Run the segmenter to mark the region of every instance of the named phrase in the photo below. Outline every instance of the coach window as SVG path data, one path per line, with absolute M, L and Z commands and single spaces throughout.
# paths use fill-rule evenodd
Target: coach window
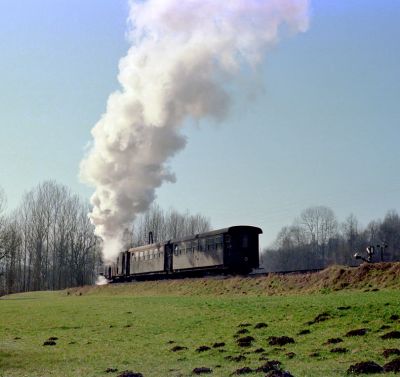
M 216 247 L 217 251 L 218 249 L 222 249 L 223 247 L 223 238 L 222 236 L 218 236 L 217 238 L 216 236 Z

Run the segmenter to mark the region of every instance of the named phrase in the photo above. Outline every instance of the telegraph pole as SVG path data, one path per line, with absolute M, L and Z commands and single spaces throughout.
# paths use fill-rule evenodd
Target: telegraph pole
M 380 261 L 383 262 L 384 260 L 384 250 L 389 246 L 385 243 L 387 242 L 383 242 L 383 243 L 377 245 L 377 247 L 380 251 Z

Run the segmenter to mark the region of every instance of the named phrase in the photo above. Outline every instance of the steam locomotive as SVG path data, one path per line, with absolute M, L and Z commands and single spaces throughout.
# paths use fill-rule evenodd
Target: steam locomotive
M 143 246 L 130 249 L 120 253 L 115 263 L 105 266 L 104 275 L 108 280 L 115 282 L 136 279 L 187 276 L 193 276 L 197 274 L 220 273 L 246 274 L 259 267 L 259 234 L 263 234 L 260 228 L 249 226 L 234 226 L 191 236 L 181 239 L 158 243 L 153 243 Z

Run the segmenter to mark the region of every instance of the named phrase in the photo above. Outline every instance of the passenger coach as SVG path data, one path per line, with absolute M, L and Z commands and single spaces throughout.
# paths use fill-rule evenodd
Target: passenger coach
M 156 277 L 186 275 L 194 274 L 198 272 L 209 273 L 220 273 L 224 272 L 242 274 L 246 274 L 259 267 L 259 234 L 263 233 L 260 228 L 249 226 L 235 226 L 195 235 L 178 240 L 172 240 L 161 243 L 153 243 L 140 247 L 130 249 L 120 254 L 115 265 L 105 267 L 105 277 L 114 281 L 150 276 Z

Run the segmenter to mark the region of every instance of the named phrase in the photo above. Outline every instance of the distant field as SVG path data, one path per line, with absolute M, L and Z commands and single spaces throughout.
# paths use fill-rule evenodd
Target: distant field
M 383 365 L 397 356 L 386 358 L 382 355 L 385 349 L 400 348 L 400 339 L 381 339 L 382 335 L 400 328 L 400 291 L 393 286 L 377 289 L 375 283 L 363 288 L 338 290 L 323 286 L 309 294 L 304 287 L 305 293 L 298 294 L 291 288 L 289 294 L 278 295 L 260 287 L 266 279 L 243 279 L 234 278 L 225 280 L 209 279 L 184 280 L 167 282 L 150 282 L 94 288 L 85 288 L 59 292 L 39 292 L 9 296 L 0 300 L 0 376 L 14 377 L 79 376 L 118 376 L 124 369 L 139 372 L 145 377 L 168 376 L 190 376 L 195 367 L 212 368 L 212 376 L 228 376 L 243 367 L 258 368 L 268 360 L 277 360 L 294 376 L 345 376 L 350 365 L 362 361 L 371 360 Z M 295 342 L 281 346 L 268 344 L 271 336 L 291 336 Z M 235 337 L 239 329 L 243 332 L 239 337 L 251 336 L 255 339 L 246 347 L 240 347 Z M 347 331 L 366 328 L 366 335 L 346 337 Z M 329 338 L 342 338 L 342 343 L 326 344 Z M 51 337 L 55 337 L 56 345 L 42 346 Z M 331 353 L 332 348 L 344 348 L 345 353 Z M 248 376 L 265 376 L 266 372 L 254 372 Z M 211 347 L 201 352 L 195 351 L 202 346 Z M 267 327 L 254 328 L 258 323 L 265 323 Z M 213 348 L 214 343 L 226 343 L 221 347 Z M 176 346 L 186 347 L 179 351 L 171 351 Z M 119 370 L 107 374 L 108 367 Z M 278 277 L 274 285 L 279 286 Z M 396 375 L 388 372 L 385 376 Z

